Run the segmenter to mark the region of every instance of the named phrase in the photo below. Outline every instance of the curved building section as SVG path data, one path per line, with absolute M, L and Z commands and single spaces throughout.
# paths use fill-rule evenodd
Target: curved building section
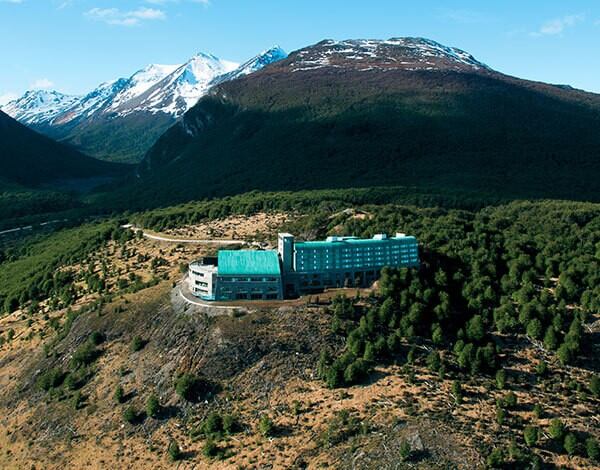
M 323 241 L 296 241 L 293 235 L 281 232 L 278 236 L 278 249 L 262 251 L 252 250 L 220 250 L 217 258 L 204 258 L 189 265 L 189 280 L 191 293 L 205 300 L 229 301 L 240 300 L 272 300 L 295 297 L 305 294 L 319 292 L 327 288 L 352 287 L 367 287 L 380 277 L 381 268 L 386 267 L 419 267 L 418 243 L 415 237 L 399 233 L 392 237 L 380 233 L 367 240 L 349 236 L 342 237 L 332 236 Z

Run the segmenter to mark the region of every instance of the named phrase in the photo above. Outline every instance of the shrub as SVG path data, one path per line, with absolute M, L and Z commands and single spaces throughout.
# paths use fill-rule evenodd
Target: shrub
M 271 419 L 268 415 L 264 414 L 260 418 L 258 427 L 260 434 L 264 436 L 264 437 L 268 437 L 272 435 L 274 427 L 273 421 Z
M 202 430 L 205 435 L 208 436 L 219 434 L 223 431 L 223 422 L 221 417 L 219 413 L 215 412 L 211 412 L 203 422 L 202 425 Z
M 542 406 L 538 403 L 536 403 L 533 408 L 533 413 L 536 418 L 539 419 L 541 418 L 543 414 L 543 410 Z
M 123 403 L 125 400 L 125 395 L 123 387 L 119 384 L 115 389 L 113 396 L 116 402 L 119 403 Z
M 496 448 L 487 456 L 486 463 L 489 468 L 503 468 L 505 463 L 505 454 L 502 448 Z
M 296 417 L 299 416 L 302 411 L 302 405 L 300 401 L 296 400 L 294 400 L 291 408 L 292 415 Z
M 504 389 L 506 384 L 506 373 L 504 369 L 501 369 L 497 371 L 496 376 L 496 385 L 498 389 Z
M 238 431 L 240 426 L 238 421 L 235 415 L 227 414 L 222 417 L 222 425 L 223 431 L 227 434 L 232 434 Z
M 597 398 L 600 398 L 600 376 L 596 375 L 593 375 L 590 380 L 589 388 L 591 393 Z
M 136 424 L 140 420 L 142 416 L 141 415 L 133 406 L 128 406 L 125 410 L 123 414 L 124 420 L 131 424 Z
M 175 382 L 175 388 L 178 395 L 188 401 L 197 401 L 202 396 L 210 393 L 211 389 L 210 384 L 191 373 L 185 373 L 178 377 Z
M 530 447 L 534 446 L 537 443 L 538 439 L 538 428 L 530 425 L 525 427 L 523 433 L 524 439 L 527 445 Z
M 548 432 L 552 439 L 559 441 L 563 439 L 566 430 L 564 424 L 557 418 L 555 418 L 550 421 L 550 425 L 548 429 Z
M 516 395 L 514 392 L 510 391 L 505 395 L 503 400 L 504 404 L 507 408 L 512 409 L 516 407 L 518 400 Z
M 203 447 L 202 452 L 205 457 L 209 458 L 213 458 L 218 456 L 220 452 L 219 448 L 212 438 L 208 438 L 210 439 L 207 439 Z
M 61 369 L 57 368 L 53 368 L 41 374 L 37 380 L 37 383 L 40 388 L 45 391 L 49 391 L 54 388 L 58 387 L 62 384 L 65 377 L 65 373 Z
M 366 432 L 368 426 L 364 423 L 361 423 L 359 419 L 351 414 L 349 410 L 343 409 L 344 410 L 337 411 L 328 423 L 326 428 L 321 434 L 319 438 L 320 443 L 325 447 L 328 448 L 344 441 L 353 436 Z
M 217 412 L 211 412 L 196 429 L 192 430 L 191 435 L 193 437 L 199 434 L 203 435 L 207 438 L 212 439 L 219 439 L 228 434 L 232 434 L 238 431 L 239 424 L 235 415 L 227 414 L 222 415 Z
M 89 339 L 91 343 L 97 346 L 98 345 L 102 344 L 105 340 L 105 338 L 103 334 L 97 331 L 95 331 L 90 335 Z
M 160 404 L 158 399 L 155 394 L 151 394 L 148 398 L 146 402 L 146 412 L 148 416 L 152 418 L 156 418 L 158 415 L 160 411 Z
M 145 347 L 146 343 L 141 337 L 137 336 L 135 336 L 132 341 L 130 347 L 131 352 L 135 352 L 139 351 Z
M 87 366 L 93 363 L 99 356 L 100 352 L 91 341 L 87 341 L 77 348 L 73 354 L 71 361 L 72 366 L 76 368 L 78 367 Z
M 400 450 L 399 448 L 401 459 L 404 461 L 410 460 L 409 459 L 411 455 L 411 447 L 408 441 L 407 440 L 403 440 L 400 444 Z
M 586 451 L 587 455 L 591 460 L 596 461 L 600 461 L 600 448 L 597 440 L 591 437 L 586 440 Z
M 563 445 L 566 452 L 570 455 L 574 455 L 577 451 L 578 442 L 576 436 L 572 433 L 570 432 L 565 436 Z
M 84 386 L 91 377 L 93 373 L 89 368 L 81 368 L 67 374 L 64 380 L 64 384 L 66 388 L 73 391 L 79 389 Z
M 81 408 L 84 402 L 84 398 L 83 395 L 80 390 L 79 390 L 74 393 L 74 394 L 72 398 L 72 404 L 74 409 L 77 410 Z
M 547 363 L 541 359 L 536 366 L 536 374 L 541 377 L 543 377 L 547 372 Z
M 172 461 L 176 461 L 181 460 L 183 456 L 179 446 L 177 442 L 175 440 L 171 440 L 168 447 L 168 451 L 167 451 L 169 456 Z

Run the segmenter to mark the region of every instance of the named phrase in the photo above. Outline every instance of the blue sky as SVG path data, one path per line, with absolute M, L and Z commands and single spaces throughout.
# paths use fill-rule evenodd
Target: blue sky
M 596 0 L 581 1 L 553 0 L 507 0 L 495 2 L 469 1 L 395 0 L 173 0 L 0 0 L 0 103 L 31 88 L 51 88 L 68 93 L 84 93 L 103 81 L 131 74 L 149 63 L 182 63 L 198 51 L 210 52 L 224 59 L 242 61 L 277 43 L 289 52 L 325 38 L 385 38 L 403 36 L 421 36 L 464 49 L 499 71 L 525 78 L 566 84 L 600 93 L 600 2 Z

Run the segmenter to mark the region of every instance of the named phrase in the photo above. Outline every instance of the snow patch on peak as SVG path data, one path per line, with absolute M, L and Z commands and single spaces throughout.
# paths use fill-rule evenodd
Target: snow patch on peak
M 141 95 L 158 82 L 178 68 L 181 65 L 171 65 L 151 64 L 131 75 L 123 89 L 119 91 L 114 98 L 109 108 L 111 110 L 116 110 L 122 105 L 135 98 Z
M 408 37 L 406 38 L 393 38 L 383 42 L 383 44 L 411 48 L 425 56 L 445 58 L 450 59 L 462 64 L 476 68 L 483 68 L 488 69 L 488 66 L 478 61 L 470 54 L 460 49 L 453 47 L 449 47 L 432 40 L 424 38 L 418 38 Z
M 103 82 L 96 88 L 76 102 L 73 106 L 66 110 L 56 117 L 54 124 L 60 125 L 68 123 L 77 119 L 82 119 L 90 117 L 100 110 L 104 108 L 116 95 L 127 87 L 130 79 L 120 78 L 119 79 Z
M 393 38 L 386 40 L 363 39 L 338 41 L 329 39 L 297 52 L 291 65 L 293 71 L 307 70 L 325 67 L 348 67 L 360 70 L 385 69 L 400 68 L 406 70 L 433 70 L 440 68 L 457 70 L 472 69 L 490 69 L 486 65 L 478 61 L 471 55 L 461 49 L 445 46 L 435 41 L 423 38 L 407 37 L 403 38 Z
M 288 57 L 287 53 L 280 47 L 276 45 L 264 51 L 245 62 L 234 70 L 228 73 L 215 78 L 211 83 L 212 86 L 244 76 L 258 71 L 268 65 L 284 59 Z
M 51 125 L 71 124 L 100 117 L 116 118 L 139 112 L 166 113 L 176 118 L 182 115 L 213 87 L 219 83 L 252 73 L 273 62 L 288 56 L 280 47 L 276 46 L 260 54 L 241 65 L 235 62 L 220 59 L 212 54 L 201 52 L 196 54 L 183 64 L 173 65 L 151 64 L 139 70 L 128 78 L 121 78 L 103 83 L 84 96 L 70 96 L 46 90 L 30 91 L 17 100 L 13 100 L 1 109 L 25 124 L 40 123 Z
M 21 122 L 28 125 L 51 121 L 58 115 L 73 105 L 81 97 L 73 95 L 68 95 L 52 90 L 29 90 L 21 97 L 8 103 L 2 107 L 2 111 Z

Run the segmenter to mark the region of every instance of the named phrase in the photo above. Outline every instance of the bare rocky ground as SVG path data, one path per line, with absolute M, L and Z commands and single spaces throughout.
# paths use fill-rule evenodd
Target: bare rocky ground
M 235 239 L 243 239 L 247 241 L 255 241 L 272 240 L 281 226 L 288 222 L 293 218 L 291 214 L 287 213 L 258 213 L 250 216 L 242 215 L 236 215 L 199 224 L 180 228 L 167 230 L 165 234 L 172 237 L 195 239 L 212 238 Z
M 341 347 L 341 340 L 330 333 L 329 317 L 317 309 L 298 307 L 273 311 L 251 310 L 243 316 L 221 316 L 212 318 L 190 311 L 174 312 L 169 298 L 170 286 L 163 283 L 76 319 L 68 335 L 45 353 L 41 346 L 28 350 L 2 351 L 3 388 L 1 398 L 0 467 L 5 468 L 169 468 L 174 466 L 165 455 L 170 439 L 176 439 L 187 454 L 179 468 L 295 468 L 329 466 L 346 469 L 352 460 L 357 468 L 371 468 L 374 461 L 393 466 L 395 449 L 402 434 L 416 435 L 430 451 L 421 456 L 421 465 L 438 464 L 470 468 L 479 458 L 463 435 L 457 434 L 456 442 L 436 443 L 430 420 L 407 416 L 396 401 L 407 390 L 417 390 L 392 370 L 382 370 L 370 385 L 352 388 L 346 393 L 326 389 L 314 376 L 318 354 L 325 345 Z M 71 397 L 53 398 L 34 385 L 39 374 L 53 367 L 67 368 L 74 350 L 85 341 L 93 331 L 102 331 L 107 340 L 98 348 L 103 352 L 93 367 L 93 377 L 82 389 L 85 404 L 79 409 L 73 408 Z M 225 441 L 232 456 L 223 461 L 209 460 L 201 454 L 203 439 L 193 441 L 187 432 L 211 410 L 232 412 L 239 416 L 243 431 Z M 320 442 L 320 436 L 335 412 L 346 408 L 370 423 L 367 432 L 331 447 Z M 195 404 L 178 398 L 173 386 L 174 376 L 182 371 L 194 371 L 220 388 L 217 395 Z M 163 411 L 159 419 L 148 418 L 133 426 L 122 419 L 124 407 L 132 405 L 142 410 L 150 392 L 159 396 Z M 255 430 L 260 413 L 269 413 L 276 425 L 276 437 L 265 439 Z M 112 394 L 119 383 L 126 390 L 127 404 L 116 404 Z M 142 350 L 133 353 L 129 347 L 134 336 L 139 336 L 147 342 Z M 291 412 L 294 402 L 299 402 L 299 415 Z M 444 434 L 456 432 L 440 422 Z

